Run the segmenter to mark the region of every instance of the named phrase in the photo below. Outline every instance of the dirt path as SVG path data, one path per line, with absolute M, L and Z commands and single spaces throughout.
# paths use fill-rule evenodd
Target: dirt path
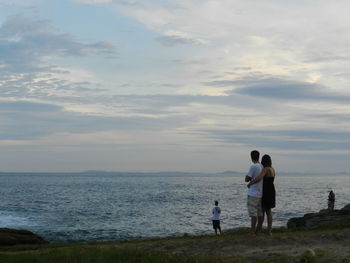
M 137 243 L 133 243 L 122 245 L 129 247 L 163 252 L 176 255 L 215 255 L 225 257 L 241 257 L 253 260 L 267 258 L 267 257 L 288 256 L 297 257 L 302 255 L 306 250 L 311 249 L 314 251 L 319 259 L 317 262 L 350 262 L 350 229 L 336 231 L 316 232 L 306 231 L 302 232 L 276 233 L 272 236 L 262 235 L 254 238 L 243 235 L 234 235 L 230 234 L 216 237 L 215 236 L 166 239 L 152 240 Z

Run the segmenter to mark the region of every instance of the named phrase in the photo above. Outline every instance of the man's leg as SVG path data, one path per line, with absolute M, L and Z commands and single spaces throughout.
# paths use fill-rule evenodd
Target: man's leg
M 258 221 L 257 219 L 258 223 L 257 221 L 256 233 L 261 232 L 263 223 L 264 221 L 264 216 L 258 216 Z
M 257 210 L 258 220 L 256 232 L 260 232 L 262 230 L 262 226 L 264 221 L 264 212 L 261 205 L 261 199 L 259 199 L 257 203 Z
M 251 216 L 251 233 L 249 233 L 253 236 L 256 236 L 256 231 L 257 217 L 255 216 Z

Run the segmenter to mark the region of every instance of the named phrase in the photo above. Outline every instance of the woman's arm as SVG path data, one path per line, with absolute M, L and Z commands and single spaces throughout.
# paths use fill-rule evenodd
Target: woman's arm
M 252 177 L 254 173 L 254 166 L 250 166 L 248 173 L 245 177 L 245 182 L 248 182 L 252 180 Z
M 261 173 L 258 177 L 253 180 L 251 180 L 247 186 L 248 188 L 252 185 L 257 183 L 263 179 L 266 174 L 266 170 L 264 167 Z

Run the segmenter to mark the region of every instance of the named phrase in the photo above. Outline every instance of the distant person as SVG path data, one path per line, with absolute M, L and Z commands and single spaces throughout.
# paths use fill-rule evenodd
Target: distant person
M 261 205 L 262 191 L 262 181 L 257 183 L 253 184 L 248 188 L 248 192 L 247 203 L 248 213 L 251 219 L 251 230 L 250 235 L 256 237 L 257 231 L 261 230 L 262 225 L 263 221 L 263 214 Z M 250 153 L 253 164 L 250 167 L 248 173 L 245 178 L 245 182 L 250 182 L 256 179 L 260 174 L 262 170 L 262 166 L 259 162 L 259 157 L 260 153 L 255 150 Z
M 329 193 L 328 198 L 328 210 L 332 211 L 334 210 L 335 200 L 335 195 L 332 189 Z
M 249 188 L 258 183 L 263 182 L 262 201 L 263 216 L 266 212 L 268 226 L 267 231 L 268 234 L 271 235 L 273 218 L 272 219 L 272 214 L 271 209 L 275 207 L 275 186 L 274 188 L 275 171 L 273 167 L 272 169 L 272 161 L 269 155 L 264 155 L 262 158 L 261 163 L 263 167 L 261 174 L 255 179 L 249 182 L 248 186 Z
M 221 235 L 220 217 L 221 211 L 221 210 L 219 206 L 218 205 L 218 201 L 215 201 L 215 205 L 212 210 L 212 217 L 213 229 L 214 229 L 216 236 L 218 233 L 217 231 L 218 229 Z

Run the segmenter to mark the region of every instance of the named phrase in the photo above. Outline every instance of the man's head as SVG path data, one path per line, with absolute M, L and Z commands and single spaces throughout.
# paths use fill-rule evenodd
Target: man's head
M 257 150 L 253 150 L 252 152 L 251 150 L 251 158 L 253 162 L 258 162 L 259 160 L 259 155 L 260 155 L 258 151 Z
M 215 205 L 217 206 L 218 205 L 218 201 L 215 201 Z

